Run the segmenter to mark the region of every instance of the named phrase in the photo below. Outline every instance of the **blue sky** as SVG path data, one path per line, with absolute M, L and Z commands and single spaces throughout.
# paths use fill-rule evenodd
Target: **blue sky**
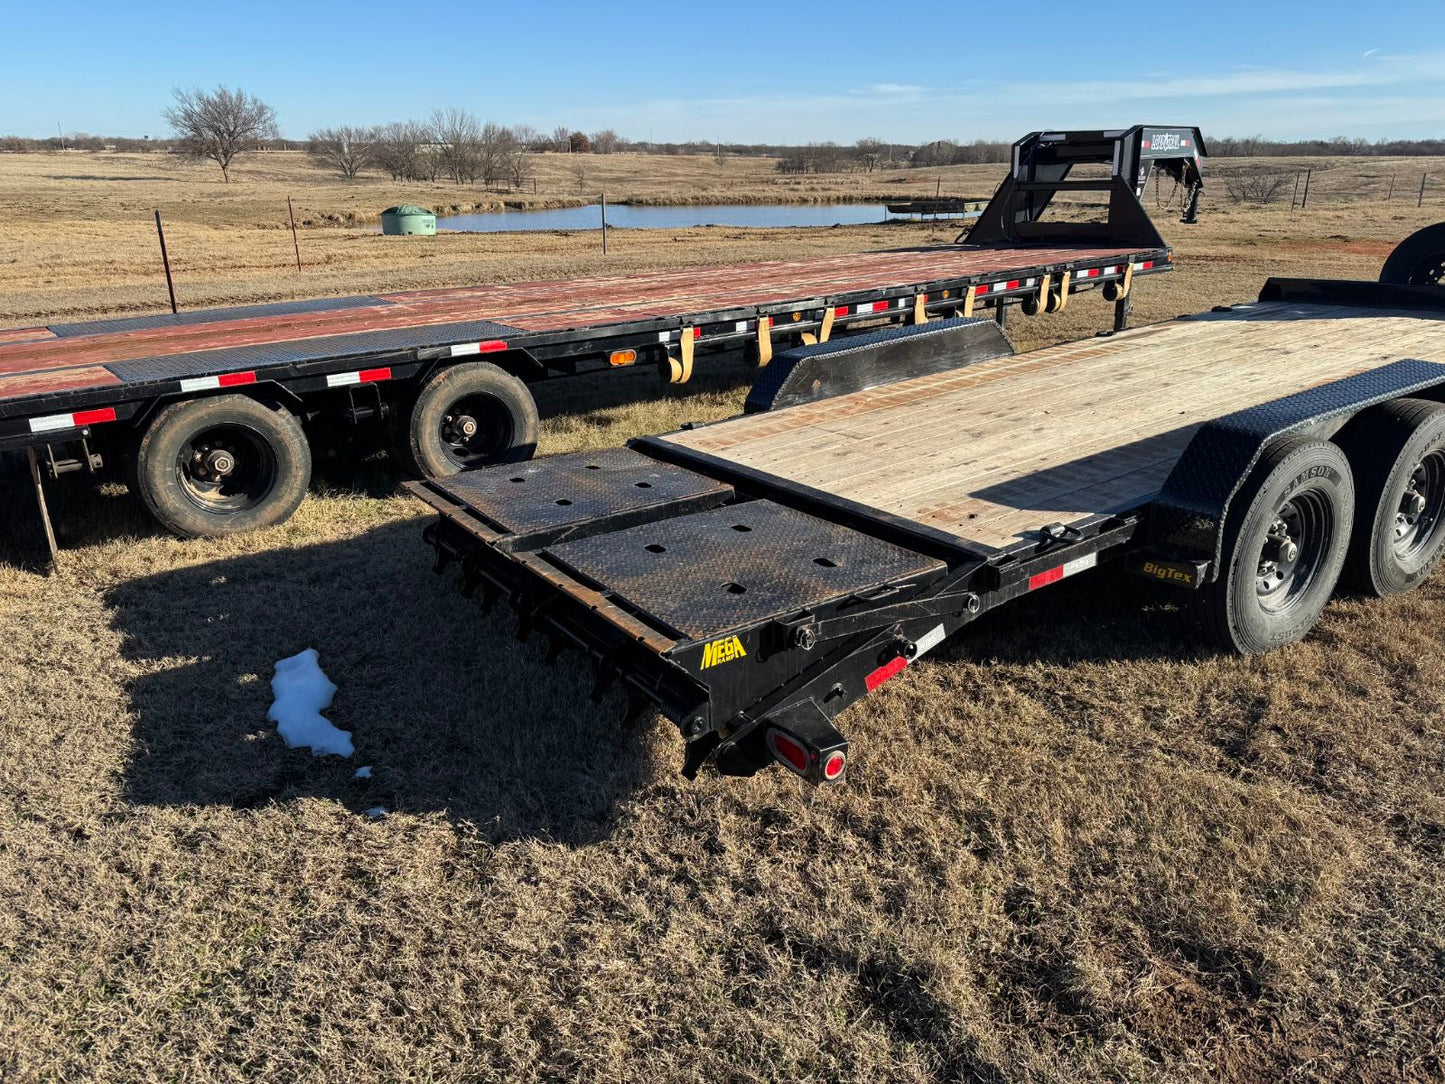
M 62 128 L 121 135 L 164 134 L 160 115 L 174 85 L 240 85 L 275 106 L 284 134 L 302 138 L 316 126 L 423 117 L 435 107 L 459 105 L 498 123 L 616 129 L 631 139 L 778 142 L 1010 138 L 1039 127 L 1112 127 L 1138 122 L 1199 124 L 1214 135 L 1425 137 L 1445 135 L 1445 0 L 1381 0 L 1375 4 L 1217 0 L 1160 3 L 781 3 L 452 3 L 175 3 L 18 4 L 5 11 L 6 58 L 0 69 L 0 132 L 40 137 Z

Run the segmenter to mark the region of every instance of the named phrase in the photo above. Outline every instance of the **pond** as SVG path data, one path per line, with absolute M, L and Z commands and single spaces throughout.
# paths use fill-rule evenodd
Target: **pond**
M 741 227 L 820 227 L 881 222 L 888 217 L 884 205 L 875 203 L 831 204 L 648 206 L 609 204 L 607 211 L 608 226 L 620 228 L 654 228 L 673 229 L 709 225 Z M 601 216 L 600 206 L 595 204 L 582 207 L 531 211 L 508 211 L 457 215 L 437 218 L 438 229 L 468 232 L 486 232 L 536 230 L 583 230 L 600 228 Z

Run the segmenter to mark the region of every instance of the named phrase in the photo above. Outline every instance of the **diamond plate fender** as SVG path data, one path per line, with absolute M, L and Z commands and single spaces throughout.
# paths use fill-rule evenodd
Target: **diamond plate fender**
M 1223 530 L 1232 500 L 1267 447 L 1280 438 L 1335 419 L 1345 418 L 1373 405 L 1445 385 L 1445 364 L 1406 358 L 1384 366 L 1221 417 L 1204 425 L 1192 438 L 1150 510 L 1148 538 L 1151 550 L 1211 561 L 1208 579 L 1217 577 L 1223 543 Z

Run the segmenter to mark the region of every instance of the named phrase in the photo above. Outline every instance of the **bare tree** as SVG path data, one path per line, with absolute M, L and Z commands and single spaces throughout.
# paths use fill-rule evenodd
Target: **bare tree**
M 513 126 L 512 135 L 515 141 L 526 150 L 532 151 L 545 149 L 546 138 L 534 127 L 529 125 L 521 124 Z
M 570 151 L 570 139 L 573 131 L 568 127 L 564 125 L 560 125 L 554 128 L 551 138 L 551 141 L 557 151 L 564 153 Z
M 583 192 L 585 184 L 587 171 L 587 163 L 586 159 L 578 158 L 569 168 L 570 171 L 577 180 L 579 193 Z
M 191 157 L 215 161 L 222 172 L 224 181 L 229 182 L 229 170 L 236 155 L 255 147 L 264 140 L 279 136 L 274 108 L 241 90 L 218 86 L 212 93 L 197 88 L 173 90 L 173 104 L 162 113 L 177 139 L 177 149 Z
M 430 124 L 432 139 L 441 169 L 457 184 L 474 183 L 482 170 L 482 125 L 470 111 L 457 107 L 434 111 Z
M 871 172 L 879 165 L 886 147 L 879 139 L 869 137 L 858 140 L 855 144 L 855 153 L 858 160 L 866 172 Z
M 435 173 L 422 148 L 430 141 L 426 126 L 414 121 L 388 123 L 377 130 L 373 148 L 373 156 L 377 166 L 388 173 L 393 180 L 411 180 L 434 179 Z
M 484 183 L 489 186 L 499 179 L 507 175 L 512 151 L 516 144 L 513 132 L 509 129 L 490 122 L 482 127 L 478 141 L 478 167 Z
M 605 129 L 592 134 L 590 138 L 592 152 L 599 154 L 613 154 L 620 150 L 623 142 L 620 136 L 612 129 Z
M 519 189 L 534 177 L 534 163 L 531 155 L 522 144 L 518 143 L 509 153 L 507 159 L 507 171 L 509 179 L 513 187 Z
M 580 131 L 573 131 L 568 138 L 568 148 L 571 153 L 589 153 L 592 149 L 588 136 L 584 133 Z
M 319 163 L 340 172 L 346 179 L 354 179 L 359 172 L 375 163 L 378 140 L 378 129 L 347 125 L 319 129 L 310 135 L 307 150 L 309 155 Z

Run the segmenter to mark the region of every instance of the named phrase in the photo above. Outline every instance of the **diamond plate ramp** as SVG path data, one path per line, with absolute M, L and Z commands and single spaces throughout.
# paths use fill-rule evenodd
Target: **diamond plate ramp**
M 944 563 L 764 499 L 696 513 L 547 547 L 546 554 L 657 621 L 694 640 L 711 639 L 727 631 L 777 615 L 786 615 L 864 590 L 942 570 Z
M 519 464 L 496 466 L 460 474 L 435 482 L 433 486 L 489 521 L 506 534 L 524 537 L 598 521 L 616 522 L 620 517 L 652 514 L 664 506 L 675 506 L 680 511 L 721 502 L 733 496 L 732 487 L 688 470 L 660 462 L 627 448 L 549 456 Z

